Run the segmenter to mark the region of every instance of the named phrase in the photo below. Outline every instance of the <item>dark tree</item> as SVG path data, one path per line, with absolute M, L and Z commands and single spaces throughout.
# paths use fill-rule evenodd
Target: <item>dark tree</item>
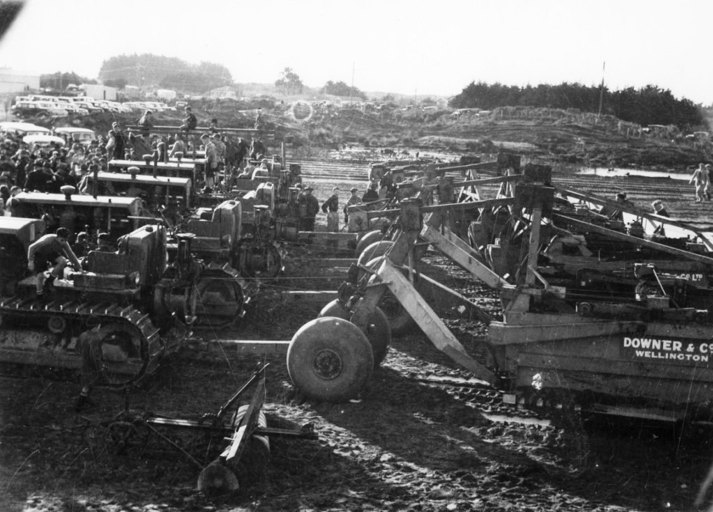
M 320 91 L 320 93 L 333 95 L 343 97 L 352 97 L 366 100 L 368 96 L 355 87 L 348 86 L 345 82 L 341 81 L 335 82 L 329 80 Z
M 700 126 L 703 122 L 701 107 L 686 99 L 676 99 L 671 92 L 652 85 L 637 89 L 630 87 L 616 92 L 599 86 L 586 86 L 576 83 L 563 83 L 558 85 L 516 86 L 506 86 L 499 83 L 491 84 L 472 82 L 450 101 L 450 105 L 455 108 L 479 108 L 487 110 L 503 106 L 529 106 L 539 108 L 579 109 L 584 112 L 599 112 L 600 96 L 602 100 L 602 113 L 615 115 L 621 119 L 643 125 L 656 124 L 672 124 L 684 128 Z
M 298 94 L 302 93 L 304 86 L 299 76 L 291 68 L 287 67 L 282 71 L 279 79 L 275 83 L 276 88 L 285 94 Z

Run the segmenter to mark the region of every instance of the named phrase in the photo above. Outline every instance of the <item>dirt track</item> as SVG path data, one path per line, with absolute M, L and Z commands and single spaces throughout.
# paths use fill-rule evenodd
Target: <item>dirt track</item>
M 198 472 L 180 453 L 152 440 L 145 449 L 112 457 L 99 421 L 111 418 L 124 407 L 123 397 L 98 389 L 99 409 L 80 416 L 69 410 L 79 386 L 31 373 L 29 378 L 3 377 L 0 391 L 0 501 L 2 510 L 54 511 L 255 510 L 425 510 L 540 511 L 693 510 L 693 500 L 710 462 L 710 431 L 684 432 L 634 422 L 559 426 L 545 423 L 503 423 L 489 419 L 502 407 L 497 397 L 467 383 L 470 376 L 439 353 L 419 334 L 395 339 L 382 368 L 377 371 L 359 401 L 337 404 L 306 402 L 292 389 L 281 354 L 269 357 L 267 409 L 269 422 L 280 426 L 313 424 L 319 440 L 274 440 L 265 479 L 252 482 L 238 495 L 208 498 L 193 490 Z M 208 361 L 194 360 L 186 354 L 169 362 L 145 389 L 130 396 L 130 407 L 184 418 L 215 410 L 250 373 L 258 359 L 219 353 Z M 665 180 L 584 178 L 566 182 L 607 195 L 624 188 L 636 204 L 646 207 L 656 198 L 664 198 L 672 215 L 688 220 L 710 219 L 713 203 L 692 204 L 690 185 Z M 239 330 L 214 335 L 258 339 L 288 339 L 299 326 L 317 314 L 318 306 L 303 305 L 287 310 L 273 302 L 259 303 Z M 320 164 L 303 160 L 304 179 L 319 184 L 318 195 L 322 200 L 336 175 L 343 190 L 365 179 L 366 164 L 340 163 Z M 484 332 L 484 326 L 476 322 L 448 322 L 470 351 Z M 451 285 L 469 288 L 470 293 L 492 303 L 492 293 L 461 281 L 453 268 Z

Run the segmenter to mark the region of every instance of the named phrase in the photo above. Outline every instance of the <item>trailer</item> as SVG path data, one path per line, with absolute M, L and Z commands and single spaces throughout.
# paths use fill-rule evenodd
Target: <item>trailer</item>
M 287 365 L 294 384 L 310 397 L 338 401 L 358 394 L 369 378 L 379 344 L 374 344 L 375 315 L 387 291 L 394 297 L 435 346 L 476 377 L 500 389 L 511 402 L 524 404 L 565 399 L 588 411 L 672 421 L 710 419 L 713 381 L 713 341 L 710 334 L 713 323 L 713 292 L 706 279 L 713 268 L 713 256 L 705 244 L 706 235 L 683 223 L 649 214 L 651 222 L 690 232 L 686 239 L 660 238 L 594 222 L 597 212 L 580 216 L 566 196 L 602 203 L 607 201 L 578 191 L 564 192 L 552 184 L 550 167 L 528 164 L 522 174 L 513 172 L 498 178 L 485 178 L 489 183 L 502 182 L 497 197 L 489 199 L 471 196 L 467 202 L 452 202 L 461 188 L 474 186 L 474 182 L 453 182 L 438 190 L 439 204 L 424 205 L 420 196 L 401 201 L 399 208 L 377 214 L 397 216 L 399 229 L 382 254 L 350 272 L 351 282 L 343 287 L 334 314 L 310 321 L 296 332 L 288 348 Z M 429 244 L 499 294 L 503 310 L 503 320 L 488 320 L 487 361 L 475 360 L 413 286 L 420 276 L 416 264 L 422 245 Z M 607 260 L 580 250 L 605 239 L 629 247 L 629 258 Z M 467 229 L 472 236 L 468 242 L 451 229 L 454 211 L 470 211 L 476 218 Z M 545 252 L 558 239 L 569 245 L 553 261 Z M 648 216 L 634 207 L 622 209 L 639 220 Z

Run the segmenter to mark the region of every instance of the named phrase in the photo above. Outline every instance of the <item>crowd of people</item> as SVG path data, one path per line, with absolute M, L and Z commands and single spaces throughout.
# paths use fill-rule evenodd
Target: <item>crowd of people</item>
M 328 232 L 339 232 L 349 225 L 349 206 L 364 205 L 368 208 L 368 203 L 373 203 L 382 199 L 377 191 L 377 184 L 372 182 L 361 195 L 358 188 L 352 186 L 349 197 L 342 204 L 340 200 L 340 191 L 339 187 L 333 187 L 331 195 L 320 204 L 319 199 L 313 195 L 314 189 L 310 186 L 302 187 L 297 197 L 297 214 L 299 221 L 299 227 L 301 231 L 315 231 L 316 217 L 320 211 L 326 215 L 326 226 Z M 340 219 L 340 211 L 343 215 L 344 223 L 342 226 Z
M 109 131 L 86 144 L 70 139 L 66 145 L 56 144 L 32 147 L 23 141 L 21 134 L 9 132 L 2 135 L 0 153 L 0 215 L 8 209 L 8 200 L 21 191 L 58 193 L 65 184 L 80 188 L 86 177 L 96 171 L 107 171 L 109 161 L 114 159 L 143 161 L 146 155 L 155 156 L 158 161 L 165 161 L 172 157 L 186 156 L 195 149 L 204 149 L 206 157 L 205 175 L 201 177 L 204 192 L 211 192 L 216 185 L 227 187 L 229 183 L 216 183 L 216 177 L 220 171 L 226 170 L 226 180 L 234 178 L 248 166 L 247 159 L 262 159 L 266 152 L 265 144 L 255 136 L 250 143 L 241 137 L 229 138 L 218 130 L 217 120 L 213 119 L 207 132 L 194 143 L 188 133 L 196 128 L 197 120 L 189 107 L 178 131 L 174 134 L 166 135 L 150 134 L 154 123 L 151 111 L 145 111 L 137 123 L 139 131 L 126 130 L 115 121 Z

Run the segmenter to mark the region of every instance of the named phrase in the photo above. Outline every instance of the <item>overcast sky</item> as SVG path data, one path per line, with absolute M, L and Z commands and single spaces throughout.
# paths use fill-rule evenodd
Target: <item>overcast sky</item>
M 713 104 L 713 1 L 707 0 L 429 0 L 197 0 L 27 0 L 22 13 L 0 43 L 0 67 L 44 73 L 71 71 L 95 79 L 104 60 L 120 54 L 149 53 L 180 58 L 192 64 L 207 61 L 226 65 L 236 82 L 273 83 L 285 67 L 291 67 L 309 87 L 321 87 L 329 80 L 350 83 L 364 91 L 454 96 L 472 81 L 513 85 L 571 82 L 597 86 L 603 77 L 610 90 L 654 84 L 704 105 Z

